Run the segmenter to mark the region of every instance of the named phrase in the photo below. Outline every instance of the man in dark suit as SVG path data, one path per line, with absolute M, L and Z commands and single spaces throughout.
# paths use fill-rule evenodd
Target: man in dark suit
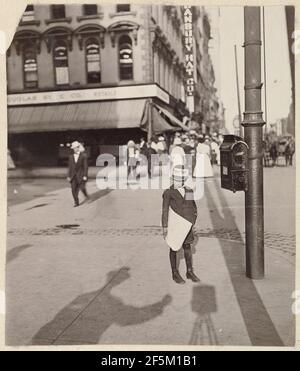
M 69 158 L 69 163 L 68 178 L 67 178 L 71 185 L 72 190 L 72 194 L 75 202 L 74 207 L 79 207 L 79 191 L 81 190 L 84 195 L 87 199 L 89 198 L 86 189 L 86 183 L 88 179 L 88 161 L 87 156 L 83 149 L 82 145 L 77 141 L 76 141 L 71 144 L 71 148 L 74 152 Z

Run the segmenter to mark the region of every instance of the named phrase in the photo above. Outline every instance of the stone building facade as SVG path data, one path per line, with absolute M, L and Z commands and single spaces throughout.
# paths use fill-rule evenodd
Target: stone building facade
M 145 135 L 151 122 L 147 122 L 149 108 L 154 109 L 155 125 L 153 132 L 173 132 L 178 129 L 184 116 L 190 116 L 186 104 L 183 12 L 184 8 L 178 6 L 124 4 L 40 5 L 27 5 L 7 54 L 8 110 L 9 144 L 12 152 L 26 149 L 43 164 L 56 165 L 65 144 L 75 139 L 82 140 L 89 148 L 93 159 L 103 150 L 99 147 L 123 145 L 130 139 L 138 140 Z M 206 81 L 210 79 L 210 67 L 205 66 L 209 61 L 204 54 L 208 54 L 207 43 L 207 29 L 204 33 L 194 27 L 197 36 L 197 92 L 195 96 L 195 110 L 201 112 L 205 106 L 206 96 L 211 94 L 211 88 Z M 203 19 L 204 9 L 196 8 L 194 24 L 205 26 Z

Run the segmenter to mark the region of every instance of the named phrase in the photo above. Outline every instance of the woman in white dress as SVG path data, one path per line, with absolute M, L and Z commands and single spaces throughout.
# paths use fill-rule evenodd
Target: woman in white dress
M 208 142 L 206 143 L 200 142 L 197 147 L 196 156 L 196 165 L 194 171 L 194 177 L 199 178 L 205 178 L 212 177 L 214 176 L 210 158 L 211 152 L 211 148 Z
M 184 166 L 185 164 L 185 153 L 183 148 L 182 147 L 182 142 L 180 138 L 175 138 L 173 147 L 170 153 L 171 163 L 171 172 L 172 172 L 174 167 L 177 166 Z
M 128 167 L 127 173 L 128 179 L 130 175 L 133 175 L 135 178 L 137 164 L 136 153 L 136 146 L 134 141 L 132 140 L 130 140 L 127 144 L 127 169 Z

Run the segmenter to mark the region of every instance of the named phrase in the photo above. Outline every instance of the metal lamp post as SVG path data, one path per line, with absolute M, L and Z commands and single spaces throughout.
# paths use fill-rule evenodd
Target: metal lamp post
M 261 46 L 260 7 L 245 7 L 244 11 L 245 49 L 245 110 L 243 123 L 245 140 L 249 147 L 249 166 L 248 189 L 245 194 L 246 220 L 246 272 L 248 278 L 255 279 L 264 279 L 264 217 L 263 194 L 263 128 L 264 124 L 261 106 L 261 91 L 262 87 L 261 78 Z

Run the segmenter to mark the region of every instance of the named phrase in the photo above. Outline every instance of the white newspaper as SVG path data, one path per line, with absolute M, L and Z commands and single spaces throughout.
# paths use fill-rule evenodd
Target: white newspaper
M 174 251 L 178 251 L 182 246 L 187 236 L 191 229 L 192 225 L 192 223 L 188 221 L 176 213 L 170 208 L 169 207 L 168 227 L 168 231 L 167 235 L 166 240 L 167 245 Z

